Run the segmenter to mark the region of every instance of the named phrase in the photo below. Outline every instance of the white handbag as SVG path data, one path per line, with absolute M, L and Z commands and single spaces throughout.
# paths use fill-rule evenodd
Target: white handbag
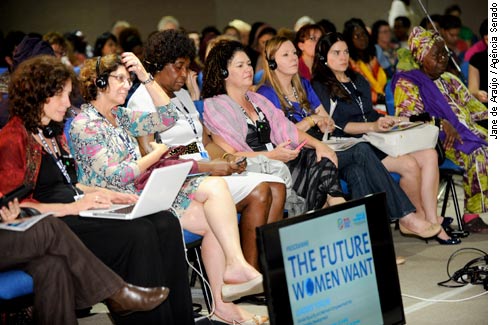
M 363 138 L 374 146 L 388 155 L 394 157 L 396 157 L 421 150 L 435 148 L 439 133 L 439 128 L 428 123 L 424 124 L 420 124 L 414 125 L 405 124 L 408 126 L 393 131 L 385 132 L 370 132 L 364 135 Z

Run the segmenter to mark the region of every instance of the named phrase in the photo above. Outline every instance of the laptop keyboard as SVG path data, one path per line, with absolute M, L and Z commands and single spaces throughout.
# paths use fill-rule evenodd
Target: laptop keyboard
M 128 206 L 120 208 L 113 210 L 107 211 L 109 212 L 123 214 L 127 214 L 131 213 L 134 208 L 135 205 L 131 205 L 129 206 Z

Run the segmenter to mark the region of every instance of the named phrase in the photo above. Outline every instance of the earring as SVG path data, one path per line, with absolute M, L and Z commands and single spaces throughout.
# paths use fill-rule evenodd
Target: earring
M 325 66 L 329 66 L 328 65 L 327 61 L 324 62 Z

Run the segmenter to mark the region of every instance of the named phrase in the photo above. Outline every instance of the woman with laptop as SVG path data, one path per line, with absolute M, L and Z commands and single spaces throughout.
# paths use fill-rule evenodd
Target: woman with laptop
M 76 217 L 83 210 L 108 208 L 111 203 L 131 203 L 136 201 L 137 196 L 84 185 L 76 181 L 76 173 L 62 130 L 64 116 L 70 104 L 69 95 L 72 89 L 73 71 L 54 57 L 43 55 L 23 62 L 12 75 L 9 95 L 11 119 L 0 132 L 0 192 L 8 193 L 24 184 L 33 188 L 33 192 L 21 201 L 20 206 L 34 208 L 42 213 L 51 212 L 68 226 L 99 259 L 127 282 L 137 286 L 164 286 L 170 289 L 169 298 L 152 311 L 121 316 L 110 307 L 115 324 L 193 324 L 192 305 L 180 225 L 177 218 L 165 211 L 130 221 L 121 221 L 101 219 L 87 219 Z M 51 268 L 46 272 L 56 272 Z M 41 296 L 48 297 L 42 291 Z
M 100 186 L 129 193 L 138 193 L 133 181 L 143 172 L 160 158 L 167 150 L 165 144 L 151 143 L 152 151 L 145 156 L 141 156 L 135 137 L 165 130 L 176 122 L 179 115 L 167 95 L 156 82 L 151 74 L 147 73 L 139 59 L 131 53 L 124 53 L 120 56 L 110 55 L 87 60 L 80 73 L 83 98 L 88 102 L 82 106 L 82 111 L 72 122 L 70 133 L 80 173 L 80 181 L 88 186 Z M 229 302 L 246 295 L 259 293 L 263 290 L 262 275 L 244 259 L 240 244 L 235 205 L 225 182 L 221 177 L 203 176 L 189 177 L 183 185 L 171 209 L 178 216 L 183 227 L 189 231 L 203 236 L 202 249 L 202 256 L 214 294 L 223 301 Z M 134 73 L 150 95 L 156 108 L 155 112 L 140 112 L 122 106 L 132 84 L 130 73 Z M 216 313 L 220 318 L 240 322 L 253 319 L 259 324 L 266 321 L 266 317 L 253 315 L 245 310 L 231 303 L 216 305 Z M 198 165 L 193 161 L 196 170 Z
M 162 142 L 169 146 L 185 145 L 192 148 L 187 156 L 197 161 L 199 168 L 203 171 L 208 171 L 212 175 L 223 176 L 228 186 L 238 211 L 241 215 L 239 226 L 243 253 L 247 261 L 256 268 L 258 267 L 258 256 L 256 240 L 256 228 L 267 223 L 275 222 L 283 218 L 284 203 L 286 194 L 286 189 L 283 180 L 277 176 L 259 173 L 245 172 L 246 160 L 227 153 L 212 141 L 206 130 L 203 126 L 198 112 L 188 91 L 182 88 L 186 84 L 189 72 L 190 63 L 195 55 L 195 48 L 193 42 L 184 32 L 176 30 L 166 30 L 153 34 L 145 44 L 144 59 L 156 81 L 171 99 L 178 114 L 179 118 L 173 126 L 160 134 Z M 144 85 L 140 85 L 130 96 L 126 107 L 150 112 L 156 109 Z M 153 134 L 147 136 L 147 143 L 153 141 Z M 193 86 L 197 87 L 195 82 Z

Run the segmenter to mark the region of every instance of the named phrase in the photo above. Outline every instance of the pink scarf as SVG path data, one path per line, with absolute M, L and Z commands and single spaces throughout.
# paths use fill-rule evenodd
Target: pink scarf
M 241 107 L 232 98 L 227 95 L 218 95 L 204 100 L 204 109 L 203 118 L 204 124 L 213 134 L 220 135 L 232 147 L 238 152 L 253 151 L 246 142 L 246 137 L 248 133 L 248 127 L 246 117 Z M 298 131 L 295 125 L 287 119 L 281 110 L 277 109 L 268 99 L 257 93 L 248 91 L 247 95 L 251 101 L 260 108 L 266 117 L 270 124 L 271 130 L 271 140 L 273 144 L 277 145 L 291 139 L 292 148 L 299 144 L 298 135 Z

